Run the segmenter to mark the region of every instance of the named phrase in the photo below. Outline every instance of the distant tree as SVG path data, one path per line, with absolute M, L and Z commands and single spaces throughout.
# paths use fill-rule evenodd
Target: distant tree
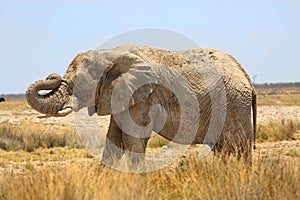
M 0 100 L 0 102 L 4 102 L 5 100 L 5 98 L 1 97 Z
M 255 74 L 255 76 L 254 74 L 252 78 L 253 84 L 256 84 L 256 79 L 258 75 L 259 74 Z
M 291 88 L 300 87 L 300 82 L 281 82 L 277 83 L 269 83 L 255 84 L 255 87 L 258 88 Z

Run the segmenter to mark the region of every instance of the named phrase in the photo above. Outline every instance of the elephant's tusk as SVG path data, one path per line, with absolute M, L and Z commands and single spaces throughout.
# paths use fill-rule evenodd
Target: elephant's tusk
M 62 117 L 67 115 L 71 113 L 72 112 L 72 108 L 68 107 L 69 108 L 66 108 L 60 111 L 58 111 L 58 116 Z
M 38 118 L 46 118 L 51 117 L 51 115 L 43 114 L 41 114 L 36 117 Z
M 70 107 L 67 108 L 60 111 L 58 111 L 57 115 L 54 116 L 58 117 L 62 117 L 67 115 L 71 113 L 72 112 L 72 108 L 68 108 Z M 36 117 L 38 118 L 48 118 L 53 116 L 54 115 L 45 114 L 41 114 Z

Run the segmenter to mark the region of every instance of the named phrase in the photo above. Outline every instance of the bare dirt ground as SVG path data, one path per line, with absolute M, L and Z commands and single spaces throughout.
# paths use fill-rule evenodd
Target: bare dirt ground
M 9 111 L 4 111 L 0 110 L 0 122 L 6 121 L 11 124 L 17 124 L 21 121 L 25 121 L 37 123 L 41 123 L 50 125 L 59 126 L 74 126 L 74 115 L 69 115 L 65 117 L 57 118 L 53 117 L 49 118 L 36 118 L 40 114 L 36 111 L 29 109 L 31 110 Z M 267 123 L 273 121 L 289 120 L 293 120 L 300 121 L 300 106 L 258 106 L 258 113 L 257 117 L 258 119 L 258 123 Z M 110 116 L 98 116 L 99 123 L 103 126 L 108 127 L 109 121 Z
M 300 106 L 259 106 L 258 109 L 258 116 L 257 114 L 258 119 L 258 123 L 267 123 L 273 121 L 290 120 L 294 120 L 299 121 L 300 119 Z

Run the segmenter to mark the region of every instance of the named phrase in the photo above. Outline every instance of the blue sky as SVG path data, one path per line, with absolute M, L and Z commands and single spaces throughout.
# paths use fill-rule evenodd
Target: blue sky
M 36 80 L 43 79 L 52 72 L 63 74 L 71 60 L 79 53 L 87 50 L 94 49 L 113 36 L 124 32 L 147 27 L 152 27 L 176 31 L 187 36 L 203 47 L 210 47 L 222 50 L 231 54 L 240 61 L 251 77 L 257 73 L 256 82 L 262 83 L 267 82 L 281 82 L 300 81 L 300 63 L 298 59 L 300 55 L 300 4 L 295 0 L 256 0 L 248 1 L 238 0 L 184 1 L 154 0 L 145 2 L 141 1 L 86 0 L 74 1 L 68 0 L 40 1 L 36 0 L 18 1 L 14 0 L 8 1 L 0 0 L 0 58 L 1 62 L 0 79 L 0 93 L 24 93 L 29 84 Z

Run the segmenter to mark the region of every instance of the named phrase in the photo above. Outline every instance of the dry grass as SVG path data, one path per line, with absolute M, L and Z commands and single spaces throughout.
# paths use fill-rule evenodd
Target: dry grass
M 10 151 L 13 150 L 22 150 L 30 152 L 40 147 L 46 148 L 57 147 L 62 147 L 66 146 L 79 148 L 83 147 L 80 140 L 79 136 L 76 134 L 75 130 L 67 127 L 54 128 L 40 124 L 29 123 L 31 124 L 29 125 L 26 123 L 21 123 L 17 125 L 10 124 L 6 122 L 2 122 L 0 125 L 0 148 Z
M 25 100 L 23 101 L 19 101 L 5 102 L 1 102 L 0 105 L 0 110 L 3 111 L 17 111 L 28 110 L 32 108 L 27 104 L 27 102 Z
M 185 159 L 175 168 L 166 168 L 152 173 L 142 174 L 129 174 L 113 170 L 102 165 L 96 162 L 85 163 L 73 162 L 69 162 L 62 166 L 37 168 L 33 165 L 26 173 L 22 174 L 6 172 L 1 175 L 0 184 L 0 198 L 3 199 L 300 199 L 300 165 L 292 162 L 287 162 L 281 157 L 275 158 L 271 156 L 259 156 L 252 167 L 246 166 L 243 162 L 232 159 L 225 163 L 216 157 L 214 160 L 200 160 L 193 157 Z
M 26 151 L 31 152 L 39 148 L 43 148 L 62 147 L 67 146 L 73 148 L 84 148 L 79 137 L 74 128 L 66 127 L 61 127 L 55 128 L 51 126 L 50 127 L 42 124 L 38 124 L 30 123 L 29 127 L 27 123 L 19 123 L 18 125 L 10 124 L 7 122 L 2 122 L 0 125 L 0 148 L 9 151 L 13 151 L 22 150 Z M 158 135 L 155 135 L 149 140 L 148 147 L 153 148 L 161 147 L 168 144 L 170 142 Z
M 300 124 L 299 122 L 290 120 L 286 121 L 285 120 L 277 121 L 266 124 L 259 124 L 258 127 L 257 138 L 257 142 L 272 142 L 286 140 L 293 140 L 297 139 L 295 134 L 299 129 L 300 131 Z
M 260 147 L 255 153 L 252 167 L 247 166 L 244 162 L 233 157 L 226 162 L 216 156 L 201 160 L 194 156 L 183 158 L 175 165 L 152 173 L 138 174 L 132 174 L 120 172 L 101 165 L 99 161 L 91 157 L 86 149 L 82 148 L 80 140 L 74 129 L 69 127 L 58 127 L 34 123 L 29 125 L 25 123 L 14 125 L 3 121 L 0 125 L 0 199 L 129 199 L 300 199 L 300 156 L 298 148 L 286 148 L 283 152 L 280 148 L 276 153 L 270 154 L 274 149 L 262 152 Z M 300 123 L 296 121 L 289 121 L 283 120 L 258 126 L 258 142 L 289 140 L 297 139 L 295 132 L 300 131 Z M 258 105 L 300 105 L 299 92 L 292 92 L 288 95 L 276 92 L 265 92 L 263 93 L 258 92 Z M 30 109 L 25 102 L 6 102 L 0 104 L 0 110 L 25 110 Z M 168 143 L 165 139 L 157 136 L 150 139 L 148 147 L 153 148 L 160 147 Z
M 280 120 L 282 121 L 277 121 L 271 122 L 267 124 L 258 124 L 257 133 L 257 142 L 273 142 L 287 140 L 293 140 L 300 139 L 300 137 L 296 135 L 300 129 L 300 122 L 293 120 Z M 169 141 L 158 135 L 156 135 L 150 139 L 148 145 L 148 147 L 152 148 L 161 147 L 168 144 L 170 142 Z
M 11 167 L 17 169 L 22 169 L 21 165 L 27 164 L 36 165 L 41 165 L 53 162 L 64 162 L 72 160 L 80 160 L 86 158 L 92 158 L 87 149 L 83 148 L 81 149 L 66 147 L 56 147 L 52 148 L 39 148 L 32 152 L 20 151 L 8 151 L 0 150 L 0 169 L 2 168 L 1 167 L 6 169 L 7 168 Z M 25 170 L 20 170 L 23 171 Z
M 300 89 L 298 88 L 294 89 L 284 88 L 280 89 L 274 88 L 272 89 L 257 89 L 257 102 L 259 106 L 271 106 L 269 105 L 276 106 L 300 106 Z
M 17 125 L 10 124 L 6 122 L 2 122 L 0 125 L 0 149 L 11 151 L 22 150 L 26 151 L 31 152 L 38 148 L 43 148 L 62 147 L 67 146 L 73 148 L 83 148 L 81 141 L 74 128 L 66 127 L 61 127 L 55 128 L 51 126 L 47 126 L 42 124 L 35 124 L 31 123 L 29 127 L 27 123 L 21 123 Z M 272 142 L 286 140 L 292 140 L 297 139 L 295 133 L 300 130 L 300 123 L 296 121 L 287 121 L 284 120 L 276 122 L 271 122 L 268 124 L 258 124 L 257 142 Z M 168 144 L 169 141 L 158 135 L 156 135 L 150 139 L 147 146 L 150 148 L 154 148 L 161 147 Z

